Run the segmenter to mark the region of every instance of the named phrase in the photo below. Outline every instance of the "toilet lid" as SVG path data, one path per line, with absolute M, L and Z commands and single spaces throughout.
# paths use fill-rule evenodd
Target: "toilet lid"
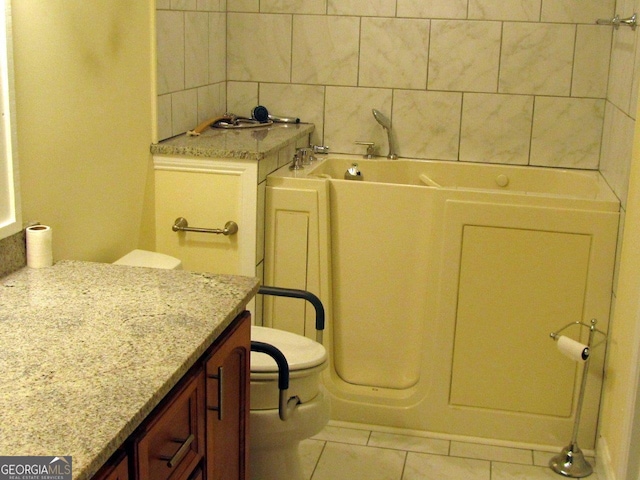
M 256 326 L 252 326 L 251 336 L 251 340 L 267 343 L 279 349 L 285 356 L 289 365 L 290 371 L 302 370 L 312 368 L 322 364 L 326 361 L 327 355 L 325 347 L 319 343 L 303 336 L 276 329 Z M 256 352 L 251 352 L 251 372 L 277 372 L 277 365 L 273 358 L 264 353 Z
M 143 250 L 135 249 L 124 256 L 113 262 L 114 264 L 141 267 L 148 267 L 164 269 L 181 269 L 181 261 L 178 259 L 165 254 Z

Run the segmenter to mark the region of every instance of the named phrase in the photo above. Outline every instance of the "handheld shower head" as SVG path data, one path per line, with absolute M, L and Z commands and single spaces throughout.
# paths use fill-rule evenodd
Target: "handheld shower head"
M 374 117 L 379 124 L 384 128 L 388 130 L 392 129 L 391 128 L 391 124 L 389 119 L 377 109 L 372 109 L 372 112 Z
M 389 118 L 388 118 L 377 109 L 372 109 L 372 112 L 375 119 L 387 132 L 389 148 L 389 153 L 387 158 L 392 159 L 397 159 L 398 157 L 392 132 L 391 127 L 391 122 Z

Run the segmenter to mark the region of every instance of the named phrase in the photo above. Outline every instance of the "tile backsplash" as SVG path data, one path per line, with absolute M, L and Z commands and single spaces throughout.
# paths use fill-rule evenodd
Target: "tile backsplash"
M 158 124 L 161 138 L 178 134 L 226 110 L 246 116 L 256 104 L 265 105 L 273 114 L 299 117 L 316 125 L 313 141 L 329 145 L 334 152 L 359 153 L 364 150 L 355 141 L 375 141 L 380 154 L 387 154 L 387 135 L 370 114 L 375 107 L 391 118 L 400 156 L 411 157 L 607 170 L 607 161 L 601 160 L 619 142 L 605 137 L 608 132 L 616 136 L 614 124 L 634 122 L 637 79 L 634 68 L 636 33 L 630 29 L 596 25 L 594 20 L 633 13 L 636 1 L 585 0 L 158 0 Z M 613 160 L 612 173 L 620 170 L 619 160 Z
M 225 112 L 226 108 L 226 7 L 222 0 L 157 0 L 156 26 L 157 38 L 157 115 L 158 135 L 161 140 L 194 128 L 200 120 Z
M 25 230 L 21 230 L 21 231 L 6 238 L 0 240 L 0 278 L 17 270 L 26 266 L 26 235 Z

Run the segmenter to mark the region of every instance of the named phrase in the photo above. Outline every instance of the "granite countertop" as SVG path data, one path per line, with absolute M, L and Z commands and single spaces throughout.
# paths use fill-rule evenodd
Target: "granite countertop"
M 248 303 L 258 290 L 257 278 L 207 274 L 72 261 L 62 261 L 50 268 L 36 269 L 24 268 L 0 279 L 0 372 L 0 455 L 18 456 L 33 455 L 73 456 L 73 479 L 88 479 L 109 458 Z
M 163 155 L 185 155 L 197 157 L 241 159 L 259 161 L 283 147 L 311 133 L 315 128 L 313 124 L 293 124 L 275 123 L 269 126 L 254 128 L 231 129 L 213 128 L 206 129 L 200 136 L 190 136 L 183 134 L 151 145 L 151 153 Z

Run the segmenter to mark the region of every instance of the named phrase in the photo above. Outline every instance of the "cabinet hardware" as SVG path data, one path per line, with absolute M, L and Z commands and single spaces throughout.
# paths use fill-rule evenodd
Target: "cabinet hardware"
M 216 407 L 210 406 L 206 407 L 211 411 L 217 411 L 219 421 L 223 420 L 223 374 L 224 370 L 221 365 L 218 369 L 218 375 L 210 374 L 209 373 L 208 378 L 218 380 L 217 384 L 218 406 Z
M 180 217 L 175 220 L 172 230 L 175 232 L 194 232 L 203 233 L 222 234 L 226 236 L 235 235 L 238 231 L 238 225 L 233 221 L 228 221 L 225 225 L 223 229 L 214 229 L 193 227 L 189 227 L 188 221 L 184 217 Z
M 172 468 L 179 464 L 180 462 L 189 450 L 191 444 L 195 438 L 193 433 L 188 436 L 186 440 L 181 440 L 177 439 L 172 441 L 177 443 L 181 443 L 181 445 L 177 451 L 172 457 L 168 457 L 162 456 L 160 458 L 167 461 L 167 467 Z

